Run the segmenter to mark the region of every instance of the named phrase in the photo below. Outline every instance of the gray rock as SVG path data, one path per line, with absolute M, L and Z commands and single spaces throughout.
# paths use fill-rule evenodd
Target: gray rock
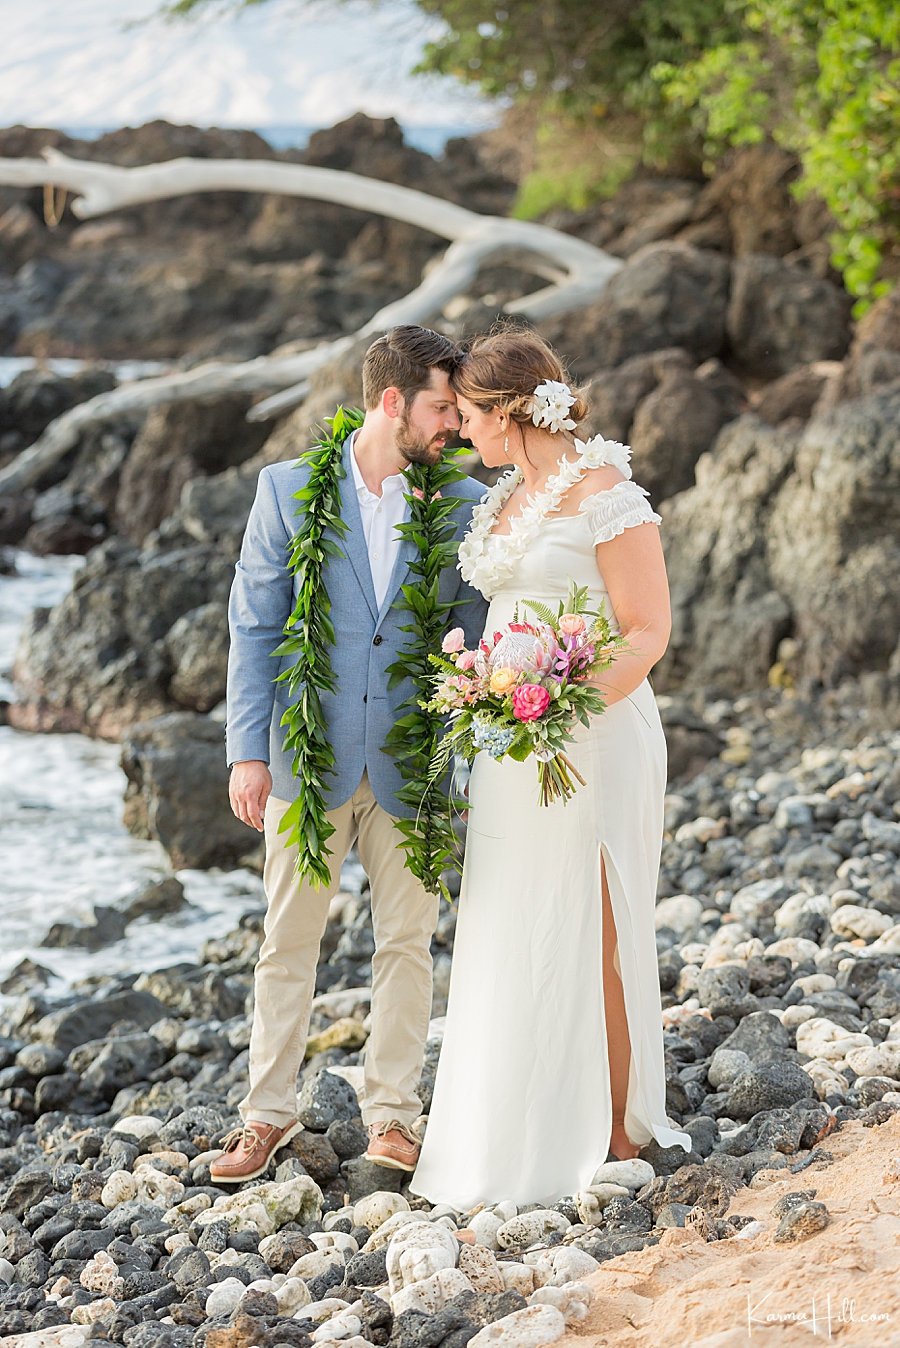
M 180 1294 L 184 1296 L 194 1288 L 206 1286 L 210 1280 L 210 1263 L 205 1251 L 192 1246 L 178 1250 L 168 1259 L 162 1269 L 168 1279 L 174 1282 Z
M 15 1178 L 0 1200 L 0 1213 L 9 1213 L 18 1218 L 22 1217 L 27 1210 L 41 1201 L 53 1188 L 52 1177 L 48 1172 L 38 1169 L 21 1171 Z
M 701 969 L 698 979 L 697 992 L 701 1005 L 707 1007 L 714 1015 L 727 1015 L 737 1019 L 756 1009 L 758 1005 L 757 998 L 750 993 L 750 976 L 746 969 L 737 965 L 725 965 L 712 969 Z
M 696 1161 L 698 1157 L 692 1157 L 679 1145 L 665 1148 L 654 1140 L 640 1149 L 639 1155 L 640 1159 L 648 1161 L 652 1166 L 656 1175 L 667 1175 L 672 1174 L 683 1165 Z
M 129 781 L 125 796 L 125 824 L 134 836 L 159 841 L 165 847 L 174 868 L 233 866 L 259 847 L 259 834 L 235 818 L 229 805 L 222 725 L 207 717 L 188 712 L 174 713 L 132 726 L 123 740 L 122 766 Z
M 761 1111 L 784 1107 L 808 1098 L 815 1098 L 815 1089 L 811 1078 L 796 1065 L 788 1062 L 764 1062 L 738 1077 L 728 1092 L 727 1109 L 729 1116 L 735 1119 L 749 1119 Z
M 274 1273 L 288 1273 L 296 1260 L 314 1251 L 316 1247 L 310 1240 L 299 1232 L 280 1232 L 273 1239 L 273 1243 L 266 1248 L 266 1261 Z
M 703 1115 L 684 1124 L 683 1129 L 691 1137 L 694 1151 L 704 1158 L 708 1156 L 719 1139 L 719 1127 L 715 1120 Z
M 127 902 L 125 914 L 129 922 L 143 916 L 148 916 L 155 919 L 180 911 L 186 904 L 183 884 L 174 876 L 168 876 L 163 879 L 148 885 Z
M 795 422 L 772 428 L 746 415 L 722 429 L 705 463 L 701 483 L 662 505 L 667 564 L 673 599 L 673 639 L 657 671 L 657 688 L 679 682 L 732 693 L 764 683 L 782 638 L 791 629 L 794 642 L 793 675 L 832 684 L 867 670 L 887 670 L 900 634 L 900 563 L 893 543 L 900 529 L 900 472 L 890 448 L 900 406 L 900 388 L 889 386 L 882 391 L 819 413 L 800 431 Z M 876 621 L 870 597 L 873 587 L 884 594 Z M 797 531 L 796 519 L 806 519 L 809 529 Z
M 360 1110 L 356 1093 L 346 1080 L 326 1070 L 322 1070 L 305 1082 L 298 1098 L 298 1118 L 305 1128 L 322 1133 L 336 1120 L 351 1120 L 359 1116 Z
M 603 370 L 584 386 L 584 396 L 589 405 L 589 414 L 583 425 L 585 433 L 589 435 L 602 434 L 608 438 L 630 443 L 631 426 L 638 407 L 668 375 L 679 372 L 691 375 L 696 361 L 687 352 L 679 348 L 670 348 L 630 357 L 613 369 Z
M 840 854 L 823 843 L 815 843 L 787 857 L 784 866 L 784 876 L 790 883 L 804 876 L 823 881 L 830 881 L 842 860 Z
M 161 406 L 150 411 L 136 439 L 124 467 L 114 509 L 117 528 L 134 543 L 139 544 L 177 509 L 184 486 L 192 479 L 219 472 L 244 462 L 258 451 L 269 434 L 266 425 L 248 422 L 245 415 L 250 402 L 246 395 L 228 395 L 208 402 L 179 402 Z
M 735 1030 L 722 1041 L 720 1048 L 745 1052 L 755 1064 L 764 1062 L 770 1058 L 773 1050 L 790 1046 L 791 1042 L 790 1032 L 783 1026 L 776 1016 L 766 1011 L 758 1011 L 745 1016 Z
M 349 1196 L 349 1201 L 352 1205 L 372 1193 L 383 1192 L 400 1192 L 404 1176 L 403 1172 L 386 1168 L 367 1160 L 362 1155 L 356 1158 L 342 1163 L 341 1170 Z
M 26 958 L 19 961 L 13 968 L 4 980 L 0 981 L 0 993 L 6 996 L 16 996 L 47 986 L 52 980 L 54 976 L 52 971 L 30 959 Z
M 827 1208 L 822 1202 L 809 1201 L 790 1208 L 781 1219 L 773 1238 L 776 1243 L 792 1244 L 806 1239 L 824 1229 L 830 1220 Z
M 715 1090 L 730 1086 L 740 1075 L 751 1069 L 752 1065 L 750 1057 L 743 1051 L 725 1047 L 719 1047 L 713 1054 L 707 1072 L 709 1083 Z
M 124 934 L 128 919 L 123 913 L 109 907 L 95 906 L 93 910 L 93 921 L 86 924 L 75 924 L 62 922 L 53 924 L 41 942 L 44 948 L 64 948 L 79 947 L 92 951 L 96 951 L 121 939 Z
M 177 518 L 183 529 L 199 542 L 215 544 L 229 552 L 237 553 L 255 496 L 259 469 L 249 464 L 206 478 L 196 478 L 187 483 L 182 492 Z
M 0 433 L 16 434 L 18 448 L 24 448 L 33 443 L 53 420 L 73 407 L 115 387 L 117 382 L 112 374 L 97 368 L 84 370 L 71 377 L 62 376 L 47 369 L 37 368 L 21 371 L 4 390 L 0 402 Z
M 89 1260 L 98 1250 L 105 1249 L 115 1238 L 114 1232 L 108 1229 L 90 1230 L 80 1230 L 76 1229 L 63 1236 L 50 1250 L 50 1256 L 53 1263 L 64 1259 Z
M 209 546 L 197 544 L 152 554 L 139 553 L 121 541 L 112 540 L 95 549 L 76 577 L 71 592 L 51 611 L 38 609 L 25 627 L 15 669 L 19 699 L 10 717 L 19 728 L 46 731 L 80 731 L 117 740 L 128 725 L 170 711 L 174 705 L 166 689 L 174 670 L 161 642 L 180 616 L 209 602 L 225 604 L 233 576 L 233 559 Z
M 826 383 L 825 375 L 814 366 L 799 366 L 766 386 L 754 407 L 756 415 L 769 424 L 776 425 L 791 418 L 809 419 Z
M 599 301 L 580 316 L 570 340 L 578 340 L 581 361 L 594 357 L 604 366 L 616 366 L 629 357 L 663 348 L 682 347 L 700 360 L 720 354 L 724 344 L 725 313 L 729 282 L 728 263 L 722 255 L 672 242 L 660 242 L 647 245 L 631 257 L 621 271 L 612 278 Z
M 786 1155 L 792 1155 L 800 1149 L 805 1126 L 803 1117 L 787 1109 L 776 1108 L 766 1111 L 756 1123 L 754 1149 L 763 1152 L 777 1151 Z
M 777 1200 L 772 1209 L 772 1214 L 778 1221 L 788 1212 L 815 1199 L 817 1190 L 813 1189 L 803 1191 L 795 1191 L 787 1193 Z
M 668 992 L 674 990 L 677 984 L 679 976 L 684 965 L 684 961 L 676 949 L 670 948 L 659 955 L 657 960 L 659 981 L 661 991 Z
M 15 1059 L 16 1063 L 25 1068 L 34 1078 L 40 1078 L 60 1071 L 64 1064 L 66 1055 L 59 1049 L 39 1044 L 31 1044 L 20 1050 Z
M 684 370 L 674 370 L 639 404 L 630 434 L 635 478 L 647 490 L 654 505 L 694 485 L 696 464 L 701 454 L 710 449 L 720 429 L 729 418 L 720 400 L 707 384 Z
M 821 360 L 841 360 L 850 345 L 850 296 L 829 282 L 818 278 L 806 268 L 791 265 L 767 254 L 748 254 L 733 263 L 733 279 L 727 313 L 727 330 L 732 349 L 738 362 L 755 375 L 769 378 L 781 375 L 797 366 Z
M 169 684 L 169 695 L 179 705 L 198 712 L 209 712 L 224 699 L 225 694 L 229 641 L 227 613 L 225 606 L 219 603 L 210 603 L 188 612 L 175 622 L 165 638 L 166 649 L 173 663 L 174 671 Z
M 327 1129 L 326 1136 L 340 1160 L 351 1159 L 362 1154 L 366 1150 L 368 1143 L 368 1134 L 360 1119 L 336 1119 Z M 421 1098 L 421 1082 L 418 1090 Z
M 102 1226 L 112 1230 L 116 1236 L 130 1236 L 132 1224 L 147 1221 L 159 1225 L 161 1218 L 161 1209 L 157 1206 L 138 1200 L 131 1200 L 119 1204 L 109 1212 L 102 1222 Z
M 273 1293 L 264 1291 L 260 1289 L 249 1288 L 242 1296 L 236 1313 L 259 1317 L 268 1316 L 278 1316 L 279 1312 L 278 1303 Z
M 387 1247 L 380 1250 L 355 1255 L 347 1262 L 346 1279 L 350 1285 L 363 1287 L 377 1287 L 383 1285 L 387 1280 L 386 1263 Z
M 146 1034 L 124 1036 L 109 1040 L 93 1060 L 82 1076 L 83 1085 L 110 1100 L 120 1088 L 133 1082 L 146 1079 L 165 1059 L 165 1050 L 156 1038 Z
M 677 1227 L 682 1229 L 685 1225 L 687 1216 L 693 1210 L 689 1205 L 681 1203 L 668 1203 L 661 1208 L 654 1225 L 662 1228 Z
M 36 1249 L 21 1257 L 16 1266 L 16 1282 L 25 1287 L 39 1288 L 44 1286 L 48 1279 L 50 1268 L 50 1260 L 42 1250 Z

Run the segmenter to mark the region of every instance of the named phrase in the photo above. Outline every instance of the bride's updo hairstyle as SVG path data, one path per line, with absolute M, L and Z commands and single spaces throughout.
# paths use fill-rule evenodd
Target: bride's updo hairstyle
M 532 423 L 535 388 L 548 381 L 567 383 L 566 373 L 560 360 L 548 343 L 535 333 L 519 329 L 502 329 L 475 339 L 450 377 L 451 387 L 485 413 L 498 408 L 519 424 Z M 589 408 L 584 399 L 576 394 L 568 416 L 578 424 L 586 418 Z

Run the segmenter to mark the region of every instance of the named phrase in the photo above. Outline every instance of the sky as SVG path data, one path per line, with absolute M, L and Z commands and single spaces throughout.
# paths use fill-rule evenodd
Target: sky
M 360 109 L 375 117 L 392 115 L 408 126 L 477 129 L 495 120 L 488 106 L 454 81 L 409 75 L 425 41 L 438 29 L 407 0 L 313 0 L 273 0 L 245 11 L 221 10 L 190 22 L 166 23 L 154 17 L 158 0 L 0 0 L 0 127 L 17 123 L 68 128 L 112 128 L 162 117 L 175 122 L 240 127 L 328 126 Z

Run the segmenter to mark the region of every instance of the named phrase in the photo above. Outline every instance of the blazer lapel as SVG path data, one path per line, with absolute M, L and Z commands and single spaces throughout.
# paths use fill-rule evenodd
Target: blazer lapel
M 378 618 L 378 611 L 359 505 L 350 457 L 350 438 L 343 445 L 343 465 L 345 474 L 340 483 L 341 517 L 348 528 L 339 543 L 352 565 L 373 618 Z

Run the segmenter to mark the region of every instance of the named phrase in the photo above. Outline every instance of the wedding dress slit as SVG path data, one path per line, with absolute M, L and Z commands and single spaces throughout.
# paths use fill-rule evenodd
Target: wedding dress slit
M 669 1122 L 665 1109 L 665 1075 L 653 915 L 662 832 L 666 769 L 665 741 L 652 689 L 648 682 L 577 731 L 569 755 L 585 782 L 567 804 L 539 805 L 535 762 L 477 756 L 472 772 L 466 860 L 460 898 L 444 1041 L 421 1159 L 411 1186 L 414 1192 L 462 1211 L 502 1201 L 550 1204 L 587 1187 L 607 1154 L 613 1124 L 603 982 L 603 877 L 606 873 L 630 1044 L 625 1128 L 633 1143 L 690 1146 L 690 1139 Z M 548 518 L 498 583 L 491 585 L 486 629 L 492 632 L 513 619 L 517 603 L 533 598 L 556 607 L 571 579 L 588 590 L 591 603 L 613 619 L 594 544 L 652 517 L 639 489 L 629 482 L 603 494 L 601 529 L 593 512 Z M 491 535 L 483 540 L 485 574 L 509 540 Z

